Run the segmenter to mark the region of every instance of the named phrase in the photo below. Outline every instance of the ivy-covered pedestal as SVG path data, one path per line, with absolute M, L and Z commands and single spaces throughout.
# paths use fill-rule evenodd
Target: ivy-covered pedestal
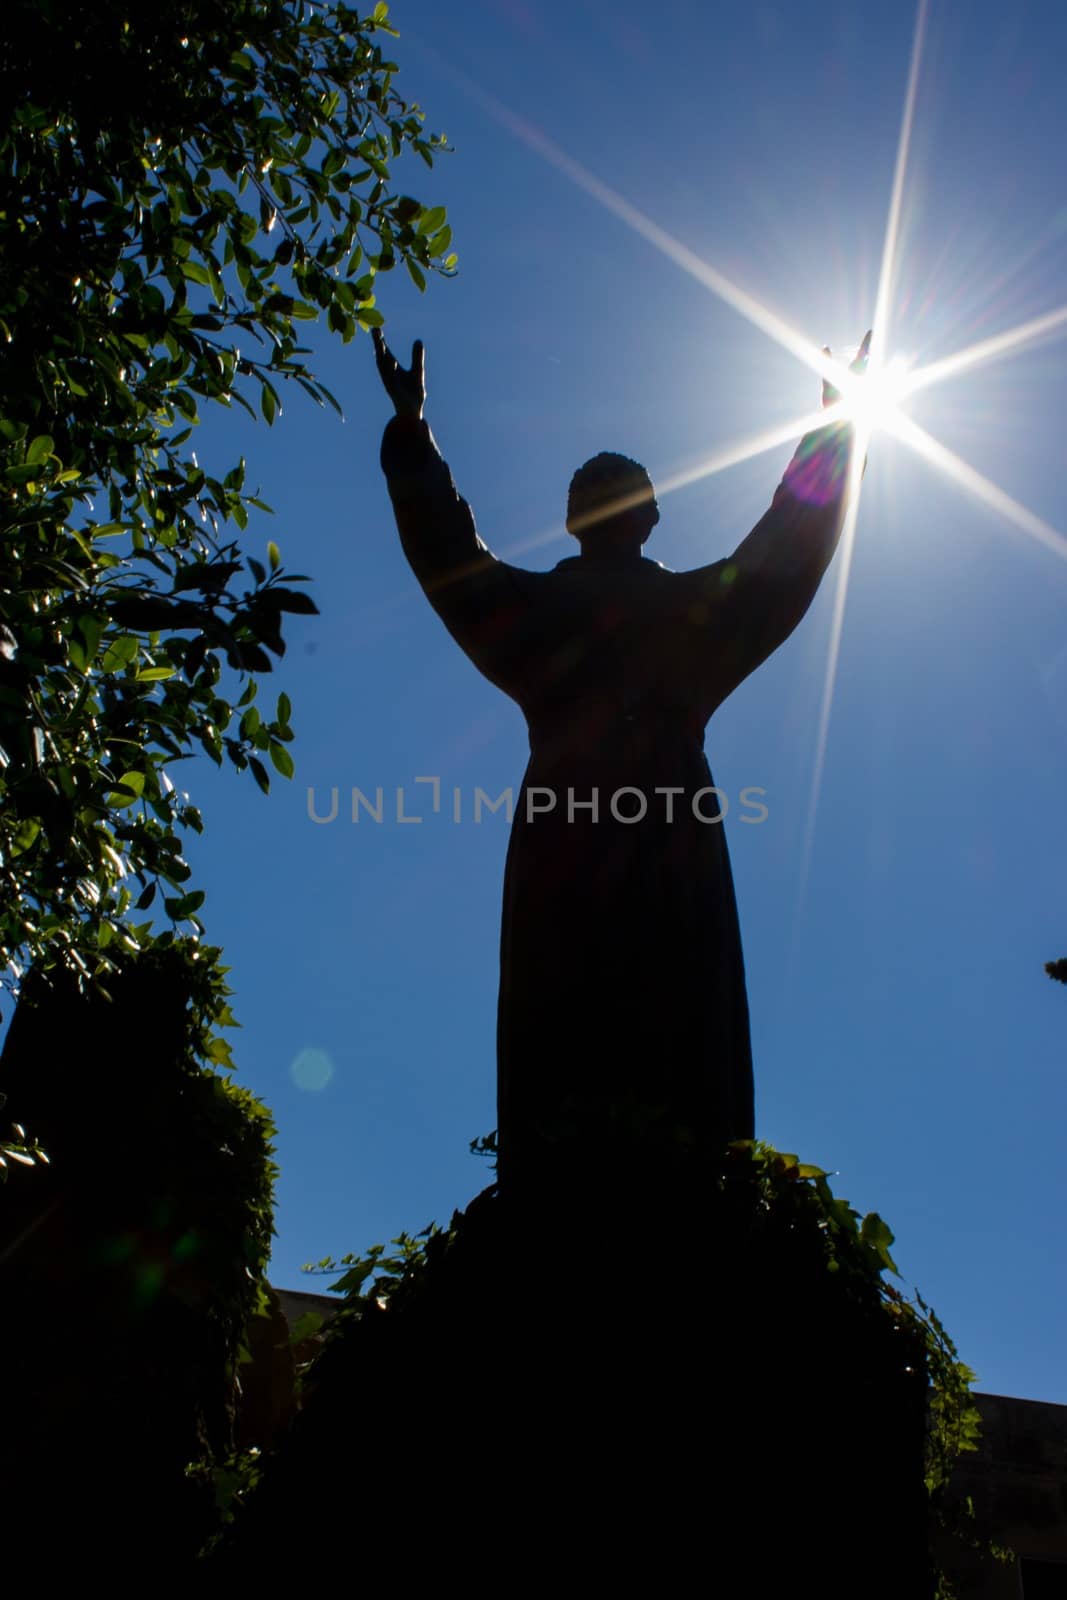
M 346 1301 L 306 1382 L 303 1410 L 213 1559 L 219 1569 L 259 1576 L 312 1547 L 333 1551 L 332 1570 L 371 1573 L 378 1584 L 457 1582 L 469 1590 L 508 1594 L 539 1586 L 716 1595 L 934 1596 L 938 1585 L 927 1554 L 932 1501 L 968 1416 L 968 1374 L 934 1316 L 888 1284 L 892 1235 L 878 1216 L 860 1217 L 832 1193 L 825 1174 L 763 1144 L 731 1145 L 716 1173 L 698 1178 L 683 1155 L 641 1161 L 641 1181 L 561 1184 L 550 1204 L 524 1208 L 487 1189 L 445 1229 L 398 1240 L 399 1253 L 348 1260 Z

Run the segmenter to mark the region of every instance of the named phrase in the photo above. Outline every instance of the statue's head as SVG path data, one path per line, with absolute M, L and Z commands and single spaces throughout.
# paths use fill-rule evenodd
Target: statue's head
M 586 549 L 640 549 L 660 517 L 652 482 L 646 470 L 638 463 L 618 453 L 603 452 L 590 459 L 575 472 L 569 488 L 566 526 Z

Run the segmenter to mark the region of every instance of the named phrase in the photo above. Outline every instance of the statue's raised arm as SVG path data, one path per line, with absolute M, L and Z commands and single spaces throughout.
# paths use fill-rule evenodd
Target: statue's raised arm
M 377 370 L 397 412 L 386 427 L 381 448 L 381 459 L 404 553 L 427 598 L 454 639 L 483 674 L 511 695 L 521 698 L 529 643 L 526 632 L 530 623 L 529 587 L 534 576 L 497 559 L 478 535 L 471 508 L 459 494 L 423 413 L 426 395 L 423 344 L 415 341 L 410 370 L 400 366 L 377 328 L 373 330 Z
M 776 490 L 769 509 L 729 557 L 685 575 L 694 585 L 694 603 L 706 616 L 708 649 L 703 664 L 710 712 L 789 637 L 808 610 L 839 543 L 847 508 L 856 431 L 848 421 L 836 420 L 803 436 Z M 850 369 L 858 373 L 865 371 L 871 335 L 867 334 Z M 839 398 L 837 392 L 824 382 L 823 406 L 833 405 Z

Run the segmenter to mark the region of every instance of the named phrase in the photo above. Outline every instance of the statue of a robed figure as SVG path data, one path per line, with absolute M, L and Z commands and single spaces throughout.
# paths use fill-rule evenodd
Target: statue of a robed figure
M 566 522 L 580 549 L 548 571 L 528 571 L 499 559 L 486 546 L 424 419 L 423 346 L 415 344 L 411 369 L 402 369 L 376 330 L 377 367 L 397 412 L 385 430 L 381 458 L 405 555 L 433 608 L 476 667 L 520 706 L 529 727 L 530 757 L 514 813 L 504 884 L 498 1019 L 498 1177 L 500 1193 L 549 1195 L 567 1172 L 605 1175 L 615 1152 L 643 1143 L 642 1172 L 655 1145 L 718 1156 L 727 1142 L 754 1136 L 753 1077 L 743 955 L 720 797 L 703 750 L 705 726 L 719 705 L 792 633 L 810 605 L 841 537 L 854 431 L 839 420 L 803 437 L 764 516 L 731 555 L 688 572 L 672 572 L 643 554 L 660 512 L 645 469 L 621 455 L 601 454 L 578 469 L 570 485 Z M 869 335 L 853 365 L 864 368 Z
M 399 1275 L 361 1282 L 312 1371 L 306 1399 L 223 1557 L 225 1576 L 272 1577 L 281 1551 L 299 1560 L 308 1526 L 343 1525 L 356 1504 L 365 1527 L 390 1526 L 398 1505 L 419 1507 L 419 1533 L 395 1558 L 410 1588 L 491 1572 L 499 1592 L 554 1591 L 564 1577 L 596 1592 L 674 1593 L 698 1583 L 714 1597 L 775 1595 L 812 1573 L 824 1600 L 934 1600 L 927 1539 L 928 1348 L 880 1277 L 885 1260 L 855 1213 L 798 1159 L 753 1143 L 752 1068 L 742 949 L 720 805 L 703 752 L 704 728 L 715 709 L 792 631 L 810 604 L 842 532 L 855 442 L 837 410 L 801 442 L 764 517 L 727 559 L 677 574 L 642 555 L 659 513 L 648 475 L 622 456 L 599 455 L 572 480 L 566 519 L 581 552 L 540 573 L 497 560 L 482 542 L 425 422 L 422 347 L 404 370 L 377 338 L 378 368 L 399 413 L 388 425 L 381 453 L 404 550 L 431 604 L 473 664 L 520 705 L 529 726 L 530 760 L 515 807 L 507 860 L 500 957 L 497 1177 Z
M 482 542 L 425 422 L 422 347 L 405 371 L 378 338 L 378 368 L 399 413 L 388 425 L 381 454 L 405 552 L 434 609 L 476 666 L 520 705 L 529 726 L 530 760 L 515 810 L 506 866 L 500 967 L 498 1177 L 444 1228 L 425 1230 L 402 1273 L 359 1281 L 312 1371 L 299 1412 L 215 1567 L 246 1584 L 301 1556 L 309 1526 L 344 1525 L 354 1504 L 369 1529 L 390 1526 L 398 1506 L 419 1506 L 418 1531 L 392 1562 L 411 1589 L 489 1574 L 500 1593 L 554 1591 L 564 1579 L 595 1592 L 679 1593 L 696 1583 L 714 1597 L 777 1595 L 812 1573 L 823 1600 L 934 1600 L 928 1545 L 928 1343 L 881 1277 L 885 1236 L 831 1192 L 819 1170 L 753 1141 L 752 1069 L 741 941 L 719 802 L 703 752 L 704 725 L 726 696 L 787 637 L 809 606 L 842 532 L 855 440 L 836 412 L 801 442 L 766 514 L 730 557 L 686 573 L 670 572 L 641 554 L 659 513 L 647 474 L 622 456 L 600 455 L 574 475 L 566 515 L 581 552 L 540 573 L 497 560 Z

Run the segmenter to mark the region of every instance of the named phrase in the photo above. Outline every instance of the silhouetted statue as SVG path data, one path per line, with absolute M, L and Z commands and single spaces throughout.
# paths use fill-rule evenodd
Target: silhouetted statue
M 808 609 L 840 537 L 853 432 L 843 423 L 825 427 L 803 438 L 764 517 L 730 557 L 685 573 L 669 571 L 641 553 L 660 513 L 645 469 L 619 455 L 600 454 L 578 470 L 570 486 L 566 523 L 581 549 L 546 572 L 526 571 L 496 558 L 483 543 L 424 419 L 423 347 L 416 342 L 411 370 L 401 368 L 376 330 L 377 367 L 397 413 L 385 429 L 381 457 L 405 555 L 439 618 L 479 670 L 519 704 L 528 721 L 531 755 L 514 814 L 504 885 L 498 1024 L 498 1174 L 501 1192 L 546 1198 L 568 1179 L 618 1189 L 610 1178 L 657 1170 L 649 1151 L 699 1147 L 715 1157 L 729 1139 L 753 1137 L 753 1081 L 743 956 L 721 805 L 703 750 L 705 725 L 724 699 L 789 636 Z M 863 370 L 869 335 L 853 368 Z

